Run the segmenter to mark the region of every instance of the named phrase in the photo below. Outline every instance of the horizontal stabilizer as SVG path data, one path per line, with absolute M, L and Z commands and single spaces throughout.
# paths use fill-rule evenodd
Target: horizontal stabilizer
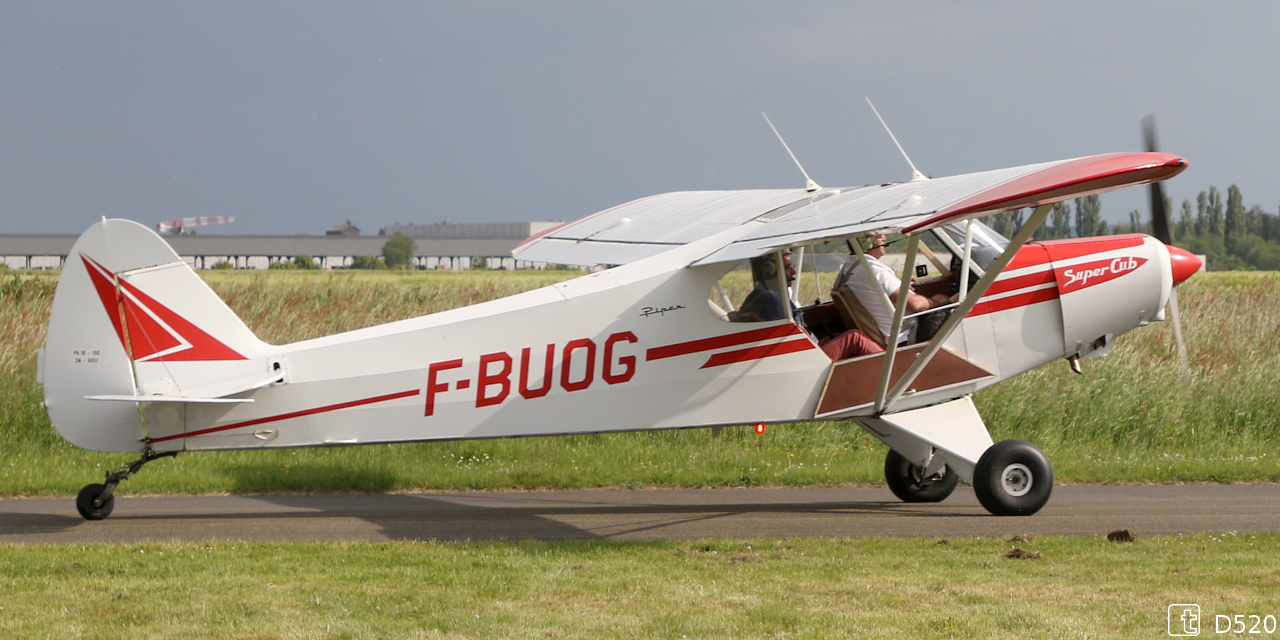
M 90 400 L 141 402 L 153 403 L 157 402 L 180 403 L 207 403 L 211 404 L 230 403 L 253 403 L 253 398 L 228 398 L 230 396 L 262 388 L 283 381 L 284 375 L 282 371 L 277 371 L 266 377 L 258 375 L 222 382 L 188 390 L 181 395 L 167 394 L 103 395 L 84 396 Z

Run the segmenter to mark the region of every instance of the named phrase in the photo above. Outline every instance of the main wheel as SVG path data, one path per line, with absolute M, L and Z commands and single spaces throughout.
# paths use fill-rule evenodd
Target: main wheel
M 106 487 L 102 484 L 89 484 L 80 491 L 76 499 L 76 506 L 79 513 L 87 520 L 103 520 L 111 514 L 114 504 L 114 493 L 103 500 L 99 500 Z
M 1053 485 L 1053 471 L 1047 457 L 1035 446 L 1023 440 L 1004 440 L 989 447 L 976 464 L 973 481 L 974 490 L 979 501 L 990 513 L 1001 516 L 1032 515 L 1042 508 L 1049 499 Z
M 945 467 L 939 472 L 928 477 L 922 477 L 922 469 L 909 461 L 891 448 L 885 460 L 885 477 L 891 491 L 904 502 L 938 502 L 947 498 L 955 488 L 959 478 L 955 472 Z

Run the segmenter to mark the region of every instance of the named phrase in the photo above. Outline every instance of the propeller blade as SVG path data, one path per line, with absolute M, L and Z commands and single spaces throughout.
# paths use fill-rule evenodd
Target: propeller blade
M 1150 203 L 1153 235 L 1165 245 L 1172 245 L 1173 242 L 1163 187 L 1160 182 L 1152 182 L 1150 186 Z M 1185 344 L 1182 331 L 1176 286 L 1171 290 L 1169 301 L 1179 359 L 1181 374 L 1184 380 L 1188 378 L 1189 372 Z M 1154 113 L 1142 119 L 1143 136 L 1146 151 L 1153 152 L 1158 151 Z
M 1150 203 L 1150 209 L 1152 224 L 1152 235 L 1168 246 L 1173 243 L 1168 211 L 1162 183 L 1154 182 L 1149 185 Z M 1156 136 L 1154 115 L 1149 115 L 1142 120 L 1143 133 L 1146 151 L 1153 152 L 1158 150 Z

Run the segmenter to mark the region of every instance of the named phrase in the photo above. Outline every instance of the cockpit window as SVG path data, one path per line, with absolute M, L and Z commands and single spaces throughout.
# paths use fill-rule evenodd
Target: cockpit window
M 972 220 L 972 238 L 973 246 L 971 253 L 973 261 L 984 270 L 988 268 L 1009 244 L 1009 240 L 985 224 L 977 220 Z M 967 227 L 971 221 L 963 221 L 942 227 L 938 230 L 949 240 L 954 255 L 958 256 L 962 254 Z
M 742 262 L 718 281 L 709 294 L 708 304 L 712 312 L 720 319 L 731 322 L 764 322 L 788 319 L 790 315 L 789 288 L 783 285 L 783 273 L 794 279 L 794 269 L 790 264 L 791 257 L 789 253 L 784 255 L 770 254 Z

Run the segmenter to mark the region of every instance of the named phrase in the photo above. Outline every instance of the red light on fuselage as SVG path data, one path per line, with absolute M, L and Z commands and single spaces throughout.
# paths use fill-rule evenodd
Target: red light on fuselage
M 766 430 L 766 425 L 763 423 L 756 424 L 754 429 L 757 434 L 764 434 Z

